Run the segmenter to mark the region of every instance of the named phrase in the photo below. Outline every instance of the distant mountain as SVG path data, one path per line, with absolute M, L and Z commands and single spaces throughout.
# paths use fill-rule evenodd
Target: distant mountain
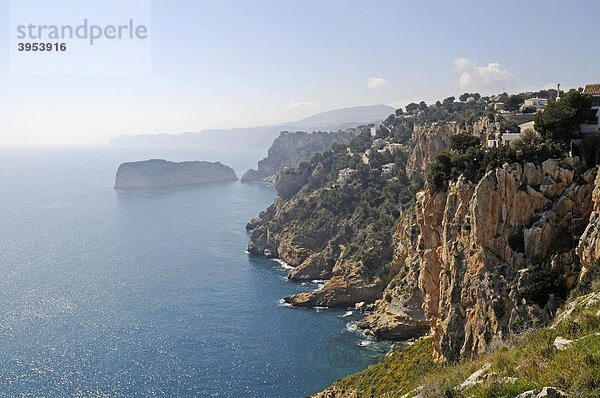
M 351 128 L 385 119 L 396 110 L 392 107 L 385 105 L 374 105 L 372 106 L 361 106 L 339 109 L 320 113 L 296 122 L 283 123 L 274 125 L 244 128 L 220 129 L 209 129 L 196 133 L 185 133 L 180 135 L 168 134 L 144 135 L 124 135 L 110 139 L 110 145 L 133 146 L 158 145 L 225 145 L 234 141 L 238 146 L 259 147 L 268 148 L 279 135 L 281 131 L 336 131 Z

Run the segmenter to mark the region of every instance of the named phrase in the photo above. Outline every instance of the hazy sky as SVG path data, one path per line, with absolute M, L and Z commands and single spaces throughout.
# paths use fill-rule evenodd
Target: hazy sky
M 43 75 L 11 74 L 9 58 L 9 0 L 0 0 L 0 47 L 7 50 L 0 52 L 0 145 L 105 143 L 109 137 L 124 134 L 177 133 L 212 128 L 249 126 L 295 120 L 321 111 L 350 106 L 384 103 L 396 106 L 419 100 L 430 102 L 467 91 L 485 93 L 512 92 L 542 88 L 561 83 L 564 88 L 600 82 L 600 53 L 597 48 L 600 1 L 484 1 L 356 1 L 308 0 L 286 1 L 226 1 L 152 0 L 152 18 L 150 28 L 152 66 L 151 73 L 127 75 Z

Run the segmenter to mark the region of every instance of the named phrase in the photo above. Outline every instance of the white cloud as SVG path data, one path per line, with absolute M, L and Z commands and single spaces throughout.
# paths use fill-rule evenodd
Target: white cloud
M 491 63 L 486 66 L 478 66 L 472 61 L 466 58 L 454 59 L 455 70 L 461 73 L 458 84 L 461 89 L 500 89 L 513 86 L 515 83 L 515 76 L 507 70 L 502 68 L 499 63 Z
M 366 87 L 369 89 L 377 89 L 385 87 L 389 84 L 388 83 L 385 79 L 376 77 L 371 77 L 367 80 Z

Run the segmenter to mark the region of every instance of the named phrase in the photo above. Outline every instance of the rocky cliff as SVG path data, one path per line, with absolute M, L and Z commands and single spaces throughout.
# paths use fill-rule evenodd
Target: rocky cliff
M 418 124 L 414 126 L 411 141 L 415 144 L 407 163 L 406 171 L 409 178 L 416 173 L 424 173 L 427 165 L 434 160 L 440 152 L 449 150 L 450 140 L 450 136 L 456 134 L 468 134 L 480 137 L 482 144 L 485 145 L 488 139 L 495 139 L 500 132 L 500 124 L 492 121 L 486 116 L 478 119 L 473 123 L 462 126 L 455 122 L 443 122 L 427 124 Z
M 119 166 L 116 176 L 114 189 L 129 190 L 146 189 L 150 188 L 178 186 L 221 181 L 235 181 L 237 178 L 233 169 L 218 162 L 214 163 L 200 161 L 178 162 L 171 162 L 164 160 L 153 159 L 145 161 L 124 163 Z
M 274 141 L 269 149 L 267 157 L 258 162 L 258 169 L 249 169 L 242 177 L 241 182 L 254 181 L 262 181 L 273 177 L 280 171 L 287 167 L 297 167 L 303 161 L 309 160 L 315 153 L 328 150 L 334 142 L 347 142 L 359 133 L 357 129 L 349 129 L 343 131 L 327 133 L 328 132 L 315 132 L 311 133 L 299 132 L 283 132 Z
M 553 286 L 554 281 L 541 278 L 565 278 L 565 288 L 571 288 L 580 269 L 574 251 L 578 235 L 573 223 L 579 219 L 586 224 L 592 210 L 591 196 L 596 170 L 591 170 L 574 179 L 576 162 L 573 158 L 562 161 L 548 160 L 538 167 L 530 163 L 508 165 L 492 170 L 477 184 L 460 179 L 451 185 L 447 191 L 434 193 L 427 190 L 418 196 L 419 204 L 417 215 L 420 231 L 418 250 L 420 258 L 419 275 L 419 286 L 424 296 L 423 307 L 430 321 L 435 355 L 438 360 L 455 360 L 460 357 L 483 353 L 492 340 L 546 322 L 557 308 L 555 294 L 560 294 L 560 286 L 543 292 L 545 282 Z
M 516 152 L 509 156 L 506 149 L 481 150 L 481 156 L 497 156 L 476 178 L 454 175 L 443 188 L 428 185 L 417 194 L 415 206 L 401 200 L 408 192 L 397 188 L 410 186 L 408 178 L 422 174 L 440 151 L 449 151 L 449 136 L 459 133 L 476 135 L 483 142 L 499 133 L 499 124 L 485 117 L 465 126 L 449 122 L 412 125 L 412 138 L 402 143 L 404 149 L 395 158 L 400 172 L 393 178 L 378 175 L 376 169 L 344 157 L 344 152 L 331 152 L 308 165 L 304 171 L 287 171 L 277 176 L 279 197 L 271 207 L 247 225 L 252 231 L 248 248 L 251 253 L 280 258 L 294 267 L 287 277 L 293 280 L 329 279 L 321 290 L 286 297 L 285 301 L 296 306 L 354 306 L 375 309 L 358 325 L 369 335 L 379 338 L 402 340 L 426 334 L 430 334 L 435 360 L 450 361 L 482 354 L 494 340 L 547 323 L 582 274 L 600 255 L 600 181 L 595 168 L 586 168 L 578 158 L 551 159 L 535 156 L 535 164 Z M 336 171 L 349 165 L 356 169 L 356 178 L 339 188 L 333 183 Z M 393 220 L 394 228 L 386 232 L 381 223 L 387 213 Z M 404 124 L 403 137 L 409 120 L 396 118 Z M 390 127 L 388 136 L 400 136 Z M 519 160 L 502 164 L 504 158 Z

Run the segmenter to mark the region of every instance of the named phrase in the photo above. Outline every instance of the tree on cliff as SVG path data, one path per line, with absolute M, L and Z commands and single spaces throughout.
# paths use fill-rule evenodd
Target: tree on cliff
M 593 97 L 589 95 L 583 94 L 575 90 L 570 90 L 561 100 L 549 103 L 543 111 L 537 113 L 534 118 L 535 125 L 535 129 L 541 133 L 545 138 L 564 143 L 568 142 L 574 134 L 581 133 L 581 125 L 596 116 L 596 110 L 592 110 L 593 102 Z
M 480 138 L 469 134 L 457 134 L 450 136 L 450 148 L 451 150 L 462 154 L 466 153 L 469 148 L 474 147 L 478 147 L 482 144 Z

